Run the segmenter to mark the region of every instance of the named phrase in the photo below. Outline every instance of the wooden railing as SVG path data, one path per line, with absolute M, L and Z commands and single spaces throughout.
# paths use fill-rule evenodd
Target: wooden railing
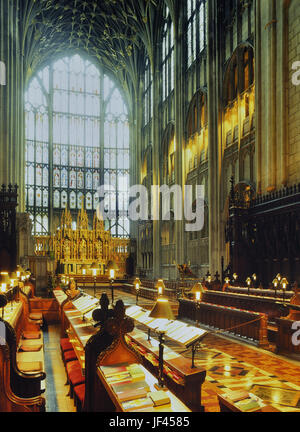
M 179 299 L 179 305 L 178 319 L 188 319 L 196 321 L 222 333 L 227 332 L 250 340 L 262 347 L 268 347 L 267 328 L 267 315 L 261 313 L 248 311 L 239 309 L 206 303 L 202 302 L 198 304 L 194 301 Z

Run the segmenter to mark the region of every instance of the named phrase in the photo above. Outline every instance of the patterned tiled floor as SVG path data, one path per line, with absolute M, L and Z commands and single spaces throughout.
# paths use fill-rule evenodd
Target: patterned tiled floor
M 257 384 L 292 390 L 300 391 L 300 363 L 238 341 L 210 333 L 204 339 L 196 360 L 196 366 L 203 368 L 207 371 L 206 380 L 202 388 L 202 402 L 206 412 L 219 412 L 217 393 L 221 394 L 229 390 L 250 390 L 253 385 Z M 66 397 L 68 387 L 64 386 L 65 374 L 59 351 L 59 330 L 55 327 L 50 330 L 49 338 L 53 345 L 49 345 L 48 352 L 53 360 L 54 380 L 56 391 L 56 410 L 61 411 L 75 411 L 73 401 Z M 135 296 L 115 290 L 115 301 L 122 299 L 126 305 L 135 303 Z M 300 409 L 285 406 L 274 403 L 275 407 L 281 411 L 300 411 Z M 190 352 L 183 352 L 181 348 L 166 340 L 167 345 L 174 350 L 179 351 L 189 358 Z M 154 302 L 140 298 L 139 304 L 150 306 Z M 110 299 L 110 290 L 106 290 L 109 297 Z M 59 365 L 60 374 L 58 372 L 57 365 Z M 97 296 L 101 297 L 101 290 Z

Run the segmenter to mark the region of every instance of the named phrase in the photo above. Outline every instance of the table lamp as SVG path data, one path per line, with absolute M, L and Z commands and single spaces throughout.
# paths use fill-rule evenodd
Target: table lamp
M 283 293 L 283 303 L 285 300 L 285 292 L 287 288 L 288 282 L 286 278 L 283 278 L 281 281 L 281 286 Z
M 279 282 L 277 276 L 272 282 L 272 283 L 274 287 L 275 293 L 275 297 L 277 297 L 277 289 Z
M 248 289 L 248 296 L 250 294 L 250 290 L 251 282 L 252 282 L 250 277 L 249 276 L 246 280 L 247 285 Z
M 164 283 L 163 279 L 159 279 L 155 287 L 156 288 L 158 292 L 158 296 L 162 296 L 163 295 L 166 288 Z
M 21 279 L 21 275 L 24 271 L 24 269 L 19 265 L 18 265 L 15 271 L 16 274 L 18 279 Z
M 168 299 L 163 297 L 159 297 L 149 315 L 150 318 L 162 319 L 167 321 L 175 319 Z M 163 360 L 164 342 L 164 338 L 165 330 L 158 330 L 159 336 L 159 365 L 158 384 L 155 385 L 156 389 L 161 390 L 167 390 L 164 383 L 163 372 Z
M 118 267 L 115 261 L 109 261 L 107 267 L 108 268 L 110 285 L 111 290 L 112 304 L 114 304 L 114 289 L 113 285 Z
M 12 274 L 11 272 L 9 279 L 10 277 L 10 286 L 12 290 L 12 295 L 11 299 L 12 299 L 11 303 L 11 307 L 13 307 L 14 293 L 14 291 L 13 290 L 15 286 L 15 282 L 19 280 L 18 279 L 17 276 L 15 272 L 13 272 Z
M 193 287 L 191 291 L 191 295 L 192 293 L 195 297 L 196 303 L 196 310 L 197 312 L 200 308 L 200 305 L 203 297 L 204 291 L 203 285 L 199 282 L 197 282 Z M 198 313 L 196 313 L 196 324 L 197 328 L 199 324 L 198 318 L 197 320 Z
M 136 305 L 138 305 L 138 299 L 141 283 L 140 279 L 137 276 L 134 281 L 134 285 L 136 292 Z
M 91 271 L 92 269 L 92 274 L 94 277 L 94 297 L 96 297 L 96 280 L 98 268 L 98 264 L 95 262 L 93 262 L 90 267 Z

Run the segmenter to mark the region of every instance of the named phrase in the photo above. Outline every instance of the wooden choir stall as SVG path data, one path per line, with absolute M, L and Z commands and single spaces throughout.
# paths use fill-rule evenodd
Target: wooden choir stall
M 29 307 L 28 300 L 30 296 L 31 287 L 20 283 L 8 292 L 7 295 L 1 295 L 2 318 L 0 318 L 1 339 L 0 348 L 0 412 L 43 412 L 45 409 L 45 400 L 42 394 L 45 390 L 45 381 L 46 375 L 44 369 L 43 335 L 41 329 L 43 317 L 37 313 L 33 314 L 29 313 Z
M 134 406 L 134 402 L 123 405 L 117 397 L 111 385 L 111 376 L 106 377 L 101 367 L 120 364 L 120 375 L 128 373 L 131 364 L 139 365 L 139 374 L 143 377 L 142 382 L 147 381 L 147 394 L 156 392 L 153 386 L 157 380 L 158 374 L 158 344 L 153 340 L 151 344 L 147 339 L 147 335 L 134 327 L 134 319 L 129 316 L 133 314 L 133 307 L 125 308 L 122 301 L 118 301 L 113 309 L 109 309 L 109 301 L 105 293 L 100 300 L 100 310 L 97 304 L 99 300 L 83 293 L 72 300 L 60 289 L 56 289 L 54 294 L 60 306 L 60 312 L 62 327 L 61 349 L 70 387 L 70 394 L 74 398 L 78 411 L 93 412 L 110 411 L 128 411 L 132 405 L 134 411 L 139 411 L 138 406 Z M 206 374 L 205 370 L 193 368 L 191 360 L 174 353 L 170 355 L 167 349 L 164 367 L 165 380 L 168 389 L 167 393 L 170 401 L 166 406 L 152 407 L 146 394 L 140 399 L 147 399 L 148 406 L 142 409 L 161 411 L 201 411 L 201 386 L 205 379 Z M 138 401 L 141 405 L 147 401 Z M 123 363 L 127 364 L 125 370 Z

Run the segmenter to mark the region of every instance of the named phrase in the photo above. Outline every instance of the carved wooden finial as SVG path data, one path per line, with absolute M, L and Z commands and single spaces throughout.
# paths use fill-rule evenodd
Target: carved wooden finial
M 120 336 L 124 336 L 126 333 L 130 333 L 134 328 L 134 323 L 133 319 L 126 316 L 125 313 L 125 309 L 124 304 L 122 300 L 118 300 L 115 306 L 113 311 L 114 317 L 107 320 L 105 324 L 105 328 L 108 333 L 112 336 L 116 337 Z
M 108 297 L 106 293 L 103 293 L 100 299 L 99 303 L 100 305 L 100 309 L 95 309 L 93 312 L 92 316 L 94 321 L 100 325 L 104 324 L 107 320 L 113 316 L 113 311 L 109 309 L 109 301 Z

